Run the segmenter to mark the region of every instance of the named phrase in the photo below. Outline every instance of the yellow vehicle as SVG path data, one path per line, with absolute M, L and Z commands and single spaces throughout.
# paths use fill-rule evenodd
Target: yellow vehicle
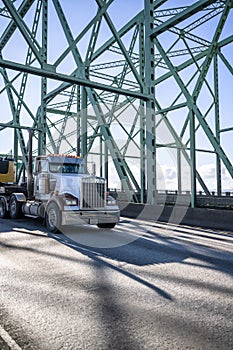
M 16 166 L 14 160 L 6 157 L 7 158 L 0 158 L 0 183 L 15 183 L 16 181 Z

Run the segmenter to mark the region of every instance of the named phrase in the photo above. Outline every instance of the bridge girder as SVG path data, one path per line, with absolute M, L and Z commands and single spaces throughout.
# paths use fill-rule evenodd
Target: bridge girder
M 156 195 L 159 190 L 191 191 L 191 205 L 195 207 L 197 188 L 209 195 L 213 188 L 208 179 L 209 173 L 202 170 L 204 162 L 214 163 L 214 188 L 219 196 L 229 185 L 233 187 L 232 151 L 228 141 L 233 130 L 230 114 L 232 102 L 227 97 L 233 84 L 232 52 L 233 48 L 232 12 L 233 0 L 186 0 L 181 7 L 175 8 L 172 0 L 144 0 L 144 8 L 135 8 L 133 17 L 124 0 L 88 0 L 88 8 L 82 1 L 36 0 L 1 0 L 0 5 L 0 51 L 0 71 L 1 75 L 0 95 L 2 110 L 0 130 L 2 148 L 6 137 L 12 139 L 11 146 L 16 160 L 22 159 L 21 173 L 23 167 L 27 168 L 27 147 L 28 135 L 25 130 L 29 127 L 34 130 L 34 153 L 58 152 L 67 153 L 75 152 L 98 164 L 99 174 L 108 177 L 110 187 L 121 187 L 125 192 L 129 201 L 145 201 L 156 204 Z M 75 19 L 75 12 L 80 18 L 80 25 Z

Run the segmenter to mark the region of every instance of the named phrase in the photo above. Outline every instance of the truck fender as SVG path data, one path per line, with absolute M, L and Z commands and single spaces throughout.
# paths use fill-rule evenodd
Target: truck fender
M 22 193 L 12 193 L 9 198 L 8 208 L 10 215 L 11 218 L 14 219 L 18 219 L 22 217 L 23 215 L 22 207 L 25 202 L 26 202 L 26 198 L 24 194 Z
M 62 210 L 63 210 L 63 206 L 62 199 L 58 196 L 52 195 L 54 196 L 51 196 L 46 204 L 45 211 L 46 213 L 46 210 L 49 204 L 52 202 L 56 203 L 59 209 Z
M 26 198 L 24 194 L 25 193 L 12 193 L 12 196 L 13 194 L 16 198 L 18 202 L 26 202 Z

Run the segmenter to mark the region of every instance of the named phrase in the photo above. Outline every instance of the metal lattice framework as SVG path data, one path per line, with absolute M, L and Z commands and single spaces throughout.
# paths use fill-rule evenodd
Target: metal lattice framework
M 18 177 L 27 166 L 27 127 L 33 128 L 35 154 L 54 153 L 77 153 L 97 163 L 99 174 L 107 177 L 111 187 L 111 176 L 117 177 L 129 200 L 155 203 L 158 190 L 166 188 L 161 181 L 164 161 L 175 166 L 175 184 L 172 189 L 179 192 L 191 191 L 191 204 L 195 206 L 197 187 L 207 194 L 211 191 L 205 177 L 198 169 L 208 156 L 215 164 L 216 192 L 220 195 L 224 185 L 220 174 L 225 173 L 233 180 L 232 155 L 230 139 L 233 129 L 230 114 L 232 103 L 233 53 L 232 0 L 216 0 L 182 1 L 182 7 L 173 7 L 177 2 L 170 0 L 145 0 L 138 9 L 139 2 L 131 1 L 130 6 L 135 8 L 135 16 L 130 18 L 129 2 L 121 0 L 90 0 L 86 1 L 56 0 L 1 0 L 0 5 L 0 71 L 1 75 L 0 96 L 1 110 L 0 139 L 2 148 L 12 148 L 16 160 L 22 159 Z

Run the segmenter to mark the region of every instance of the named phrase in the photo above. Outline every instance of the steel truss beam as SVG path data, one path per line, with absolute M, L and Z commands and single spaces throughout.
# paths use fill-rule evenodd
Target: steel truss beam
M 41 56 L 39 50 L 40 52 L 40 46 L 36 41 L 34 37 L 29 34 L 30 32 L 27 26 L 22 20 L 22 19 L 16 10 L 12 2 L 8 0 L 2 0 L 12 17 L 12 18 L 25 39 L 30 48 L 41 65 L 42 63 Z
M 164 23 L 158 26 L 153 31 L 152 30 L 150 35 L 153 39 L 154 38 L 159 34 L 163 33 L 165 31 L 170 29 L 170 28 L 175 26 L 191 16 L 195 14 L 209 5 L 215 2 L 215 0 L 199 0 L 201 1 L 197 1 L 194 5 L 188 7 L 181 12 L 177 14 L 170 19 L 169 19 Z
M 174 8 L 169 0 L 144 0 L 143 8 L 119 29 L 118 18 L 112 10 L 116 4 L 124 10 L 125 2 L 121 0 L 91 0 L 95 12 L 83 13 L 87 19 L 85 25 L 77 30 L 79 23 L 75 24 L 67 17 L 67 3 L 56 0 L 23 0 L 19 1 L 2 0 L 3 8 L 0 14 L 5 16 L 6 26 L 0 29 L 0 65 L 1 69 L 0 92 L 1 102 L 4 98 L 7 106 L 0 121 L 0 133 L 5 133 L 8 127 L 14 132 L 14 157 L 23 159 L 23 166 L 27 168 L 27 134 L 24 130 L 29 126 L 33 129 L 38 146 L 34 145 L 34 153 L 60 152 L 81 154 L 89 160 L 93 157 L 100 165 L 99 174 L 108 176 L 111 187 L 110 162 L 114 163 L 118 184 L 126 193 L 128 200 L 156 203 L 156 195 L 160 188 L 158 165 L 160 151 L 173 149 L 178 151 L 175 161 L 176 177 L 170 190 L 191 191 L 191 205 L 195 207 L 197 187 L 209 195 L 212 191 L 204 174 L 198 170 L 202 153 L 215 156 L 216 192 L 220 195 L 224 189 L 223 166 L 229 176 L 233 179 L 232 154 L 225 146 L 224 138 L 233 130 L 228 117 L 224 115 L 222 73 L 233 79 L 232 59 L 227 49 L 233 45 L 233 32 L 228 28 L 232 20 L 232 1 L 190 0 L 190 5 Z M 64 40 L 55 54 L 51 54 L 55 39 L 52 34 L 49 12 L 52 8 L 56 16 L 56 29 Z M 182 172 L 182 161 L 189 169 L 190 185 L 185 187 L 185 176 Z M 165 127 L 170 137 L 161 144 L 159 132 L 161 126 Z M 82 12 L 82 1 L 69 4 L 79 16 Z M 20 56 L 12 54 L 11 48 L 15 43 L 20 39 Z M 200 133 L 204 136 L 209 144 L 200 146 Z M 32 85 L 32 80 L 36 81 L 32 93 L 27 91 Z M 103 34 L 105 29 L 109 33 L 108 40 Z M 37 104 L 32 104 L 32 94 Z

